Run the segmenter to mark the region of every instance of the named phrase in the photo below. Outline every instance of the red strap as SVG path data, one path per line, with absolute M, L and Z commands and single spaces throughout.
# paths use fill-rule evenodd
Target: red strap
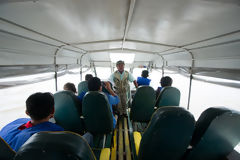
M 32 127 L 34 125 L 30 122 L 32 121 L 29 121 L 25 124 L 21 125 L 18 129 L 20 130 L 24 130 L 24 129 Z

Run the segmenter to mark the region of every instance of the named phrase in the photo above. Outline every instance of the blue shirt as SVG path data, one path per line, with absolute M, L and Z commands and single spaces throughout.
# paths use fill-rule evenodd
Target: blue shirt
M 118 96 L 113 96 L 107 93 L 104 94 L 107 96 L 110 106 L 110 109 L 112 113 L 113 121 L 113 127 L 115 128 L 117 122 L 113 114 L 112 105 L 115 105 L 119 103 L 120 101 Z
M 8 124 L 4 127 L 2 129 L 0 132 L 0 137 L 1 137 L 10 145 L 13 150 L 18 151 L 19 148 L 34 134 L 41 131 L 62 131 L 65 130 L 61 127 L 53 123 L 49 122 L 45 122 L 32 126 L 32 127 L 21 130 L 18 129 L 20 126 L 26 123 L 32 119 L 29 118 L 20 118 Z
M 150 85 L 151 79 L 146 78 L 142 77 L 138 77 L 137 80 L 137 82 L 139 86 L 144 85 Z
M 82 101 L 84 96 L 86 93 L 85 91 L 82 91 L 79 96 L 76 97 L 81 101 Z

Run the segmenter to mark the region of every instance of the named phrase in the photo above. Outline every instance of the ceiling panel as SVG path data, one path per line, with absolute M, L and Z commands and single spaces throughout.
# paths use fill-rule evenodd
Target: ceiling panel
M 156 45 L 143 43 L 139 43 L 126 41 L 124 44 L 124 48 L 139 50 L 153 52 L 161 52 L 170 48 L 172 47 L 170 47 L 160 45 Z
M 233 1 L 218 1 L 196 0 L 137 0 L 135 6 L 131 24 L 127 37 L 129 39 L 141 40 L 146 41 L 176 45 L 180 46 L 204 39 L 212 37 L 234 31 L 239 30 L 240 26 L 240 21 L 239 17 L 240 13 L 240 7 L 239 3 L 233 3 Z
M 94 43 L 83 44 L 75 45 L 75 46 L 79 47 L 85 50 L 99 50 L 108 49 L 121 48 L 122 46 L 122 41 L 115 41 L 113 42 L 104 42 L 98 43 L 100 42 Z
M 26 2 L 4 3 L 0 5 L 0 17 L 7 19 L 16 23 L 50 36 L 68 43 L 76 43 L 80 42 L 101 40 L 110 39 L 118 39 L 123 37 L 124 28 L 125 26 L 128 9 L 128 0 L 83 0 L 42 0 L 34 2 Z

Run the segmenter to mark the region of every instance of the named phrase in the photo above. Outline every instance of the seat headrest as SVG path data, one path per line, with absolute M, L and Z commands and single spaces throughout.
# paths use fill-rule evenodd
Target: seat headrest
M 93 134 L 104 134 L 112 132 L 113 128 L 113 120 L 112 113 L 110 109 L 110 105 L 108 101 L 107 96 L 102 92 L 94 91 L 90 91 L 88 92 L 87 92 L 83 99 L 83 101 L 82 106 L 83 104 L 82 112 L 83 110 L 84 123 L 87 131 L 91 132 Z
M 0 137 L 0 159 L 3 160 L 8 160 L 13 159 L 14 155 L 15 155 L 15 151 L 6 143 L 8 142 L 4 142 L 6 141 Z
M 194 128 L 195 121 L 193 115 L 182 107 L 174 106 L 167 107 L 162 107 L 157 110 L 153 115 L 151 120 L 146 130 L 143 135 L 141 140 L 138 158 L 141 160 L 144 159 L 155 159 L 158 157 L 164 160 L 175 159 L 179 159 L 183 156 L 186 151 L 188 146 L 190 143 L 191 138 Z
M 79 160 L 95 160 L 94 154 L 93 153 L 90 147 L 86 141 L 80 135 L 70 132 L 60 131 L 62 132 L 40 132 L 33 135 L 18 151 L 16 155 L 15 160 L 23 160 L 21 159 L 28 160 L 50 160 L 54 159 L 63 160 L 70 160 L 74 159 Z

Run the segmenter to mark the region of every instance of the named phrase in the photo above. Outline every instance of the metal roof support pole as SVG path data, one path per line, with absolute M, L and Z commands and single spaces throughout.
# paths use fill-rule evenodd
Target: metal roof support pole
M 127 17 L 127 21 L 125 27 L 124 33 L 122 41 L 122 47 L 121 47 L 123 51 L 124 47 L 124 43 L 126 39 L 127 34 L 129 29 L 129 27 L 131 23 L 134 10 L 135 4 L 135 0 L 130 0 L 130 3 Z
M 195 61 L 193 53 L 188 50 L 184 48 L 181 48 L 190 54 L 191 56 L 191 61 L 192 61 L 190 69 L 190 77 L 189 88 L 188 99 L 187 110 L 189 110 L 190 106 L 191 93 L 192 85 L 193 73 L 194 61 Z
M 55 81 L 55 90 L 58 91 L 58 83 L 57 79 L 58 75 L 57 76 L 58 69 L 58 65 L 55 64 L 55 77 L 54 75 Z
M 57 79 L 58 75 L 57 74 L 58 70 L 57 59 L 57 53 L 66 45 L 62 45 L 60 46 L 56 49 L 56 50 L 54 54 L 54 58 L 55 72 L 55 77 L 54 75 L 55 81 L 55 90 L 58 91 L 58 83 Z
M 156 54 L 161 57 L 162 61 L 162 68 L 161 66 L 162 70 L 162 77 L 164 77 L 164 70 L 165 64 L 165 60 L 163 56 L 159 54 Z
M 81 82 L 83 78 L 81 77 L 83 76 L 82 73 L 83 73 L 82 69 L 83 65 L 82 64 L 82 60 L 84 55 L 87 54 L 87 53 L 83 54 L 82 54 L 80 58 L 80 82 Z
M 94 62 L 92 62 L 92 63 L 93 68 L 94 72 L 96 78 L 97 76 L 96 68 Z

